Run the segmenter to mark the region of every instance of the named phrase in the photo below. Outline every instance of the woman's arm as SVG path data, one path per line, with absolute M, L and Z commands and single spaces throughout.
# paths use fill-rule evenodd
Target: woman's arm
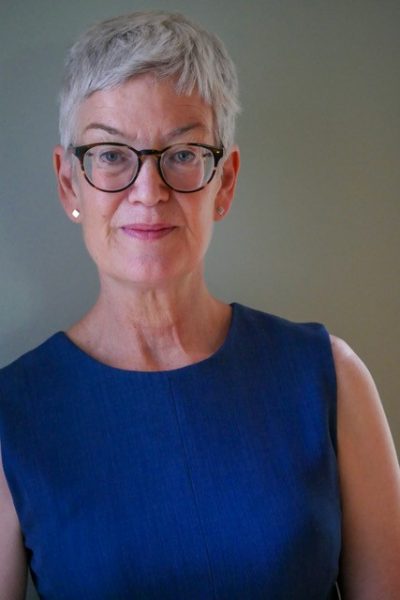
M 0 449 L 0 600 L 22 600 L 25 598 L 27 578 L 27 567 L 25 551 L 18 519 L 6 479 L 4 473 L 1 457 L 1 447 Z
M 343 513 L 342 533 L 343 537 L 340 584 L 343 600 L 400 600 L 400 471 L 393 442 L 376 387 L 368 370 L 359 358 L 342 340 L 332 337 L 332 344 L 338 383 L 338 457 Z

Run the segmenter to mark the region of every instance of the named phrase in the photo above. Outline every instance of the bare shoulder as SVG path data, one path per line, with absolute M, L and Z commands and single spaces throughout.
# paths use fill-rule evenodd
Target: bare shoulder
M 341 572 L 341 582 L 345 597 L 354 600 L 383 598 L 390 600 L 400 598 L 400 474 L 398 461 L 390 431 L 375 383 L 367 367 L 347 343 L 331 335 L 331 341 L 337 379 L 338 459 L 343 514 L 342 525 L 343 544 Z
M 348 384 L 368 384 L 375 387 L 372 377 L 366 366 L 360 358 L 350 346 L 344 340 L 333 335 L 330 335 L 331 344 L 338 378 L 338 383 L 342 383 L 344 378 Z
M 339 435 L 345 433 L 349 427 L 354 434 L 365 435 L 369 426 L 382 428 L 390 435 L 386 419 L 377 388 L 370 372 L 362 360 L 345 341 L 330 335 L 337 379 L 338 403 L 338 425 L 340 426 Z
M 12 598 L 16 600 L 22 600 L 25 596 L 27 577 L 27 566 L 25 553 L 19 521 L 16 513 L 13 501 L 4 472 L 1 455 L 1 445 L 0 448 L 0 529 L 1 533 L 0 540 L 0 600 L 8 600 Z
M 346 342 L 339 338 L 331 335 L 331 341 L 337 380 L 338 432 L 339 453 L 343 454 L 341 458 L 347 461 L 349 455 L 344 454 L 345 449 L 359 454 L 359 459 L 371 453 L 377 454 L 377 459 L 384 459 L 384 465 L 389 464 L 394 471 L 395 479 L 399 478 L 399 466 L 393 441 L 377 387 L 369 370 L 362 360 Z

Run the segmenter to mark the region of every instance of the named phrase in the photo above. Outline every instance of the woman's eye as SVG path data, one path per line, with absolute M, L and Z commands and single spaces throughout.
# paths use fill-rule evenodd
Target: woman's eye
M 194 152 L 189 150 L 180 150 L 176 152 L 175 152 L 172 157 L 174 161 L 180 164 L 184 164 L 186 163 L 193 162 L 196 158 L 196 156 Z
M 99 160 L 106 163 L 111 164 L 115 164 L 123 161 L 124 157 L 122 153 L 114 150 L 103 151 L 99 156 Z

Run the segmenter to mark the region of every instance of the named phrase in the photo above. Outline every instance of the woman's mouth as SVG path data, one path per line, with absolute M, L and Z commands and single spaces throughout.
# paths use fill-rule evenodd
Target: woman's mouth
M 127 236 L 135 238 L 140 240 L 144 240 L 148 241 L 157 240 L 170 234 L 177 227 L 170 225 L 161 223 L 159 224 L 149 224 L 137 223 L 124 226 L 121 229 Z

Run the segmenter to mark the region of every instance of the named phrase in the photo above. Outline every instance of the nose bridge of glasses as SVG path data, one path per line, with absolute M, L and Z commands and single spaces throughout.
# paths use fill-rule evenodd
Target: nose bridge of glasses
M 160 163 L 163 152 L 162 150 L 154 149 L 146 149 L 138 150 L 134 149 L 134 151 L 137 157 L 138 161 L 138 171 L 140 170 L 143 165 L 144 159 L 147 156 L 153 156 L 157 158 L 156 164 L 153 166 L 156 166 L 159 174 L 161 174 L 160 169 Z
M 143 163 L 143 158 L 147 156 L 156 156 L 159 161 L 163 152 L 163 151 L 155 149 L 143 149 L 141 150 L 135 150 L 135 152 L 138 158 L 139 162 Z
M 139 173 L 142 173 L 141 178 L 143 177 L 142 168 L 145 162 L 149 162 L 150 163 L 144 170 L 150 169 L 148 172 L 151 178 L 157 173 L 157 175 L 160 179 L 160 182 L 166 183 L 162 173 L 160 164 L 163 151 L 156 149 L 147 149 L 137 150 L 132 148 L 137 156 L 137 168 L 136 173 L 134 179 L 132 183 L 138 183 Z M 148 156 L 152 156 L 158 160 L 144 161 L 144 158 Z
M 152 149 L 143 149 L 141 150 L 137 150 L 135 151 L 138 156 L 142 156 L 153 155 L 159 156 L 161 155 L 163 151 L 162 150 Z

